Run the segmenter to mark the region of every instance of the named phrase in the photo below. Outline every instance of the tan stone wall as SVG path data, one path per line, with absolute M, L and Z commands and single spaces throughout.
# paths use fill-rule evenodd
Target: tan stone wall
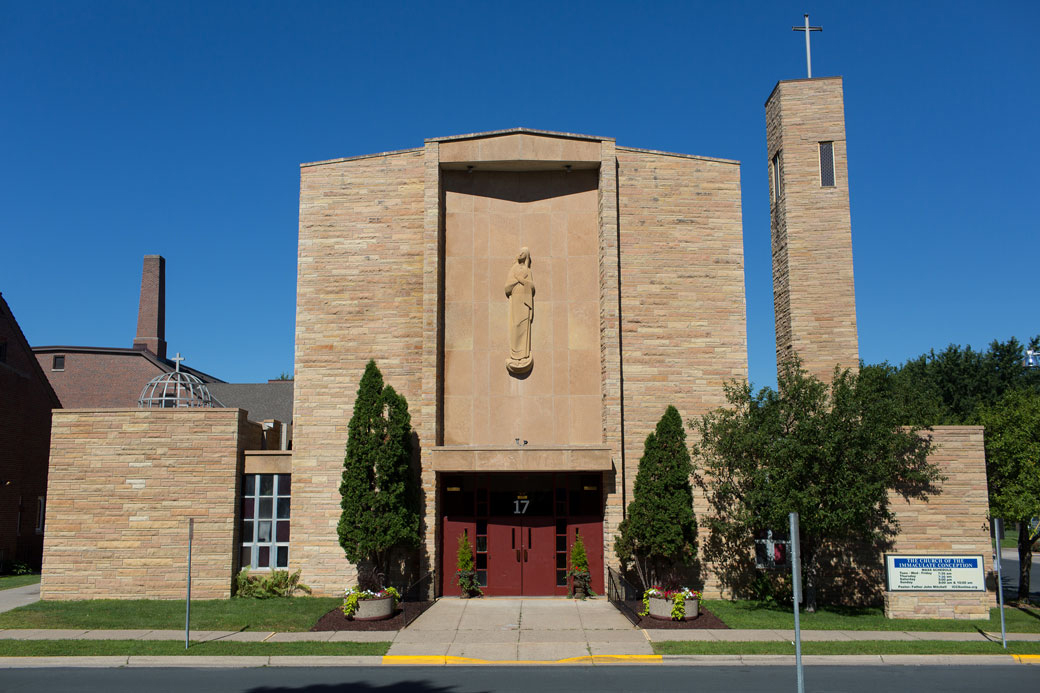
M 624 379 L 625 503 L 631 502 L 635 477 L 647 434 L 651 433 L 669 404 L 676 406 L 685 422 L 724 404 L 723 383 L 747 377 L 747 358 L 743 250 L 739 166 L 733 162 L 617 148 L 619 190 L 621 370 L 615 377 Z M 695 508 L 699 516 L 706 512 L 706 502 L 696 493 Z M 715 582 L 708 582 L 708 594 L 714 594 Z M 612 537 L 608 544 L 608 556 L 612 557 Z
M 512 445 L 517 438 L 533 444 L 596 444 L 602 441 L 599 322 L 599 235 L 596 170 L 568 172 L 561 171 L 443 171 L 444 196 L 444 445 Z M 509 373 L 505 365 L 509 356 L 508 304 L 503 285 L 521 247 L 530 249 L 535 288 L 532 345 L 534 364 L 529 373 L 519 378 Z
M 936 426 L 932 434 L 937 450 L 930 459 L 938 464 L 946 480 L 941 483 L 941 492 L 925 501 L 916 500 L 908 501 L 893 493 L 891 501 L 901 528 L 891 552 L 923 555 L 948 554 L 982 554 L 987 576 L 992 568 L 992 549 L 988 521 L 988 498 L 983 435 L 982 426 Z M 889 618 L 988 618 L 990 608 L 996 606 L 994 593 L 988 592 L 933 592 L 927 593 L 885 592 L 885 613 Z
M 375 359 L 387 383 L 407 398 L 413 423 L 424 446 L 432 444 L 423 397 L 424 367 L 424 331 L 436 325 L 436 288 L 424 284 L 424 208 L 425 186 L 423 149 L 302 166 L 301 176 L 296 334 L 293 476 L 293 528 L 290 570 L 303 569 L 302 579 L 320 595 L 337 595 L 353 581 L 354 571 L 345 559 L 335 531 L 340 513 L 339 487 L 350 416 L 360 379 L 368 359 Z
M 778 365 L 796 352 L 809 372 L 828 382 L 835 366 L 858 368 L 858 346 L 856 322 L 842 80 L 836 77 L 779 82 L 766 104 L 768 163 L 770 191 L 775 313 Z M 821 187 L 819 142 L 833 141 L 835 186 Z M 772 158 L 781 151 L 783 179 L 780 196 L 775 196 Z
M 43 599 L 183 598 L 185 593 L 188 518 L 195 518 L 192 595 L 199 598 L 228 598 L 235 568 L 236 502 L 244 448 L 260 445 L 260 425 L 247 421 L 245 411 L 237 409 L 177 409 L 81 410 L 54 410 L 52 424 L 46 536 L 41 593 Z

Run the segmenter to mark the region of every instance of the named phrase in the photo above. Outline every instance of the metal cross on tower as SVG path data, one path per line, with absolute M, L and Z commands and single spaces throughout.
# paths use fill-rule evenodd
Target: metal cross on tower
M 179 354 L 181 353 L 177 352 L 176 356 L 170 360 L 175 361 L 175 372 L 179 372 L 180 368 L 180 362 L 186 359 Z
M 822 31 L 822 27 L 818 27 L 810 26 L 809 21 L 809 14 L 805 13 L 804 18 L 805 22 L 804 27 L 792 27 L 792 30 L 797 31 L 803 31 L 805 34 L 806 54 L 808 79 L 812 77 L 811 64 L 810 39 L 810 32 L 817 31 Z

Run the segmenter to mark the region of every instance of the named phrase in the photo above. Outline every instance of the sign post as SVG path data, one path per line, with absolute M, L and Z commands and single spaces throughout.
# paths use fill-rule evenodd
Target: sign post
M 791 512 L 789 516 L 792 571 L 796 655 L 797 687 L 798 693 L 804 693 L 804 678 L 801 653 L 800 615 L 800 604 L 802 597 L 800 562 L 799 517 L 797 512 Z
M 194 522 L 194 518 L 189 518 L 188 545 L 188 560 L 186 608 L 185 635 L 185 648 L 187 651 L 189 644 L 190 605 L 191 585 L 191 560 L 193 536 Z
M 998 518 L 992 518 L 994 537 L 996 548 L 994 555 L 994 566 L 997 572 L 997 588 L 1001 620 L 1001 629 L 1003 648 L 1007 650 L 1007 647 L 1003 593 L 1003 588 L 1001 566 L 1001 540 L 1003 536 L 1003 526 L 1002 519 Z

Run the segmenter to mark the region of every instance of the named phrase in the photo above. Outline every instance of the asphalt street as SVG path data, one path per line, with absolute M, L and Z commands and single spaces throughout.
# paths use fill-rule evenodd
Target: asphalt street
M 137 692 L 160 693 L 190 691 L 194 693 L 393 693 L 470 693 L 491 692 L 516 693 L 648 691 L 722 691 L 726 693 L 795 690 L 795 668 L 767 666 L 660 666 L 446 667 L 191 669 L 7 669 L 0 675 L 0 691 L 45 691 L 49 693 L 108 693 Z M 817 693 L 878 693 L 884 691 L 911 690 L 917 693 L 999 690 L 1003 693 L 1037 690 L 1040 685 L 1040 667 L 1018 664 L 997 666 L 806 666 L 806 691 Z
M 1019 563 L 1017 549 L 1003 549 L 1001 553 L 1002 563 L 1001 567 L 1005 600 L 1012 600 L 1017 598 L 1019 581 Z M 1040 600 L 1040 554 L 1034 553 L 1031 564 L 1030 577 L 1030 594 L 1035 599 Z

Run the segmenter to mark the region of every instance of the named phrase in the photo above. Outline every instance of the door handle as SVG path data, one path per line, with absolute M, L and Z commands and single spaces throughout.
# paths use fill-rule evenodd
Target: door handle
M 521 559 L 521 549 L 516 549 L 516 559 L 519 563 Z
M 528 560 L 528 553 L 527 549 L 524 549 L 523 553 L 524 555 L 524 562 L 526 563 Z

